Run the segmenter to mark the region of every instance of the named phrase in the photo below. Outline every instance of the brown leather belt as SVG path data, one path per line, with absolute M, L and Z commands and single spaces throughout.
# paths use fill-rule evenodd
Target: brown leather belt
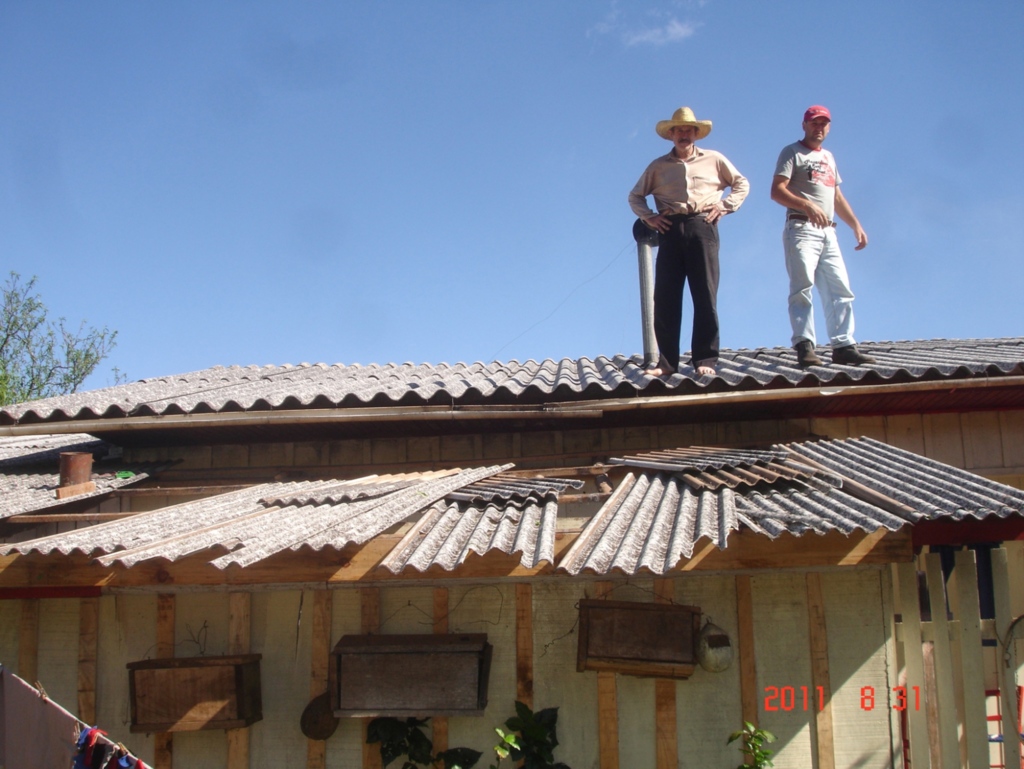
M 810 219 L 807 215 L 795 213 L 788 213 L 787 216 L 787 220 L 805 221 L 810 222 Z M 835 228 L 837 224 L 833 221 L 824 226 Z

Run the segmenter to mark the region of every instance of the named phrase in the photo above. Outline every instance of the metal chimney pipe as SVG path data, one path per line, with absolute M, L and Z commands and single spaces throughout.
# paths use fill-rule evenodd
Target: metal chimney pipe
M 59 483 L 56 493 L 57 498 L 61 499 L 79 494 L 90 492 L 96 489 L 95 483 L 91 481 L 93 457 L 92 452 L 60 452 L 60 460 Z
M 633 235 L 637 245 L 639 273 L 644 361 L 645 367 L 657 365 L 660 355 L 654 331 L 654 268 L 653 249 L 659 245 L 659 233 L 645 224 L 638 217 L 633 226 Z

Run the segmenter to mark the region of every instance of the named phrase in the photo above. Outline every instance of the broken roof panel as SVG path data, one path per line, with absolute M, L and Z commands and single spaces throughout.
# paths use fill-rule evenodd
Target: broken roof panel
M 730 463 L 720 461 L 725 453 L 712 449 L 662 453 L 674 457 L 673 472 L 638 467 L 627 474 L 556 565 L 567 574 L 666 574 L 692 555 L 702 541 L 725 550 L 732 532 L 744 528 L 766 536 L 895 531 L 907 524 L 939 519 L 1024 514 L 1024 492 L 866 438 L 784 445 L 758 455 L 736 451 Z M 101 565 L 129 567 L 151 559 L 173 560 L 204 552 L 216 568 L 250 565 L 286 550 L 345 550 L 410 522 L 409 529 L 380 565 L 397 575 L 409 567 L 422 573 L 435 568 L 450 571 L 465 563 L 470 553 L 520 554 L 520 563 L 528 569 L 553 562 L 558 492 L 577 484 L 561 479 L 530 479 L 501 475 L 510 465 L 357 479 L 265 484 L 50 537 L 0 547 L 0 553 L 82 553 L 95 556 Z M 753 468 L 776 466 L 791 472 L 760 476 L 759 483 L 692 487 L 688 473 L 704 466 L 702 473 L 717 478 Z M 311 505 L 307 500 L 332 500 Z

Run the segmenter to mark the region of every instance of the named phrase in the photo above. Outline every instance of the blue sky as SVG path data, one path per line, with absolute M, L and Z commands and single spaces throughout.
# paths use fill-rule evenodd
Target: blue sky
M 827 104 L 834 115 L 828 146 L 837 158 L 845 192 L 871 238 L 867 250 L 855 252 L 849 228 L 840 229 L 854 290 L 859 341 L 1012 336 L 1024 334 L 1024 97 L 1024 4 L 1017 0 L 820 2 L 735 0 L 694 2 L 408 1 L 288 2 L 67 2 L 0 0 L 0 271 L 39 276 L 38 288 L 53 313 L 119 330 L 119 345 L 89 387 L 108 385 L 110 363 L 134 379 L 231 364 L 441 362 L 579 357 L 641 352 L 637 267 L 626 195 L 648 162 L 671 148 L 652 128 L 684 104 L 715 125 L 703 146 L 724 152 L 753 184 L 744 207 L 722 224 L 721 342 L 726 348 L 780 346 L 789 342 L 781 232 L 783 210 L 767 197 L 775 160 L 781 147 L 799 138 L 801 113 L 811 103 Z M 689 336 L 690 302 L 686 299 L 684 340 Z

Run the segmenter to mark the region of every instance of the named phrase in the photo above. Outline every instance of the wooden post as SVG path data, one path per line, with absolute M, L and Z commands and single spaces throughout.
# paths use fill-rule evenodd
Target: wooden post
M 987 732 L 984 667 L 982 651 L 980 608 L 975 553 L 970 550 L 962 550 L 955 553 L 955 572 L 959 613 L 962 678 L 964 685 L 964 716 L 967 751 L 970 767 L 989 767 L 989 746 Z
M 96 687 L 98 636 L 98 598 L 81 598 L 79 602 L 80 614 L 77 683 L 78 718 L 87 724 L 96 724 Z
M 929 762 L 929 750 L 927 716 L 923 700 L 924 682 L 924 666 L 916 562 L 894 564 L 897 573 L 902 621 L 903 640 L 907 679 L 905 702 L 910 735 L 910 754 L 912 767 L 927 767 Z M 880 706 L 880 693 L 876 692 L 875 708 Z
M 533 667 L 533 616 L 532 585 L 525 583 L 517 583 L 515 587 L 516 609 L 516 673 L 517 699 L 533 709 L 534 674 Z
M 618 710 L 616 673 L 600 670 L 597 674 L 598 698 L 598 712 L 599 762 L 600 769 L 619 769 Z M 613 586 L 610 581 L 600 581 L 595 584 L 598 597 L 606 597 L 612 590 Z
M 952 662 L 947 615 L 947 606 L 944 577 L 941 564 L 941 558 L 938 554 L 930 553 L 925 556 L 925 563 L 932 617 L 935 681 L 938 717 L 936 726 L 939 733 L 932 738 L 940 753 L 940 766 L 944 769 L 956 769 L 960 766 Z
M 753 617 L 752 583 L 750 575 L 740 575 L 735 578 L 737 601 L 737 612 L 742 720 L 759 726 L 755 644 Z
M 675 680 L 660 678 L 655 680 L 655 705 L 656 769 L 677 769 L 679 762 L 677 719 L 677 689 Z M 674 603 L 674 579 L 654 579 L 655 602 L 665 604 Z
M 447 587 L 436 587 L 433 592 L 433 634 L 446 635 L 449 629 L 448 617 L 449 611 L 449 592 Z M 449 745 L 448 717 L 437 717 L 432 719 L 432 738 L 435 754 L 447 750 Z
M 250 651 L 251 637 L 251 592 L 230 592 L 229 600 L 228 654 L 245 654 Z M 250 765 L 250 734 L 248 728 L 226 730 L 227 746 L 227 769 L 247 769 Z
M 170 658 L 175 656 L 175 596 L 171 594 L 157 594 L 157 620 L 155 654 L 157 658 Z M 154 769 L 173 769 L 173 736 L 170 732 L 154 734 Z
M 380 588 L 360 588 L 361 604 L 361 633 L 366 634 L 379 634 L 381 605 Z M 371 745 L 366 742 L 368 724 L 373 719 L 363 718 L 362 726 L 363 769 L 382 769 L 380 752 L 378 744 Z
M 39 617 L 40 610 L 39 599 L 22 599 L 21 606 L 21 617 L 19 626 L 18 675 L 28 683 L 33 684 L 38 680 L 38 651 Z
M 816 572 L 808 572 L 806 576 L 812 682 L 815 692 L 822 692 L 822 704 L 817 708 L 812 708 L 817 748 L 817 768 L 822 769 L 835 769 L 834 738 L 831 703 L 831 691 L 828 652 L 828 643 L 824 601 L 820 573 Z
M 1016 674 L 1017 670 L 1016 645 L 1012 638 L 1007 638 L 1009 627 L 1012 620 L 1011 609 L 1008 554 L 1005 548 L 1001 547 L 992 550 L 992 563 L 995 610 L 996 635 L 999 640 L 999 658 L 997 662 L 997 669 L 1001 695 L 1001 701 L 1004 766 L 1009 767 L 1021 767 L 1021 745 L 1019 724 Z M 1001 644 L 1004 640 L 1009 641 L 1005 647 Z

